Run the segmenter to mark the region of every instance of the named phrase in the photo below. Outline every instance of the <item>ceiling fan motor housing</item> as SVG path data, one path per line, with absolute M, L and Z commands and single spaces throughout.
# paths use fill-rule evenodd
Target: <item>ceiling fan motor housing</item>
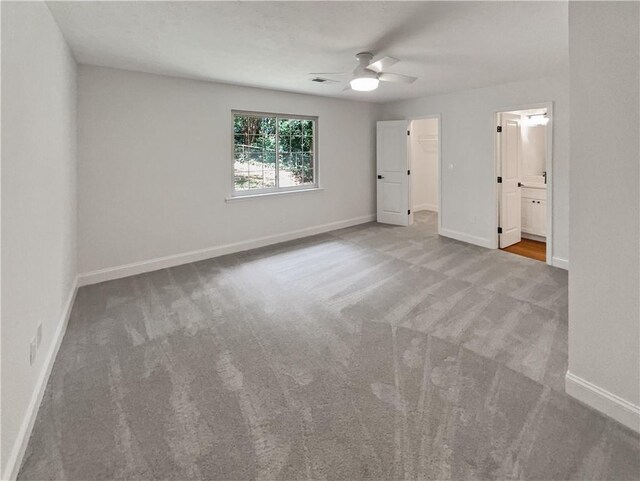
M 373 54 L 369 52 L 361 52 L 355 55 L 359 63 L 357 67 L 353 71 L 354 75 L 360 78 L 364 77 L 373 78 L 378 78 L 378 74 L 375 72 L 366 68 L 371 62 L 373 58 Z

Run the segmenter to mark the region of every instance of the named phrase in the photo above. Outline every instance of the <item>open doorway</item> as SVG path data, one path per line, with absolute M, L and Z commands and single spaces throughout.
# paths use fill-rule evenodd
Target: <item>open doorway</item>
M 551 195 L 550 184 L 551 162 L 551 104 L 514 110 L 505 111 L 496 113 L 496 149 L 498 198 L 498 247 L 504 251 L 542 261 L 551 262 Z
M 440 115 L 435 115 L 411 120 L 410 127 L 410 205 L 416 222 L 432 223 L 436 233 L 438 228 L 439 194 L 438 182 L 440 151 Z

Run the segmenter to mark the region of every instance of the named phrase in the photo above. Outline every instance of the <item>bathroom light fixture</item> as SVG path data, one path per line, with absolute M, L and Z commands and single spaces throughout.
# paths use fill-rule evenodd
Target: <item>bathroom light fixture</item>
M 550 120 L 546 113 L 544 114 L 527 115 L 526 124 L 529 126 L 533 126 L 546 125 L 549 121 Z
M 374 90 L 378 88 L 379 81 L 377 76 L 364 76 L 355 78 L 350 81 L 350 85 L 353 90 L 360 91 L 370 91 Z

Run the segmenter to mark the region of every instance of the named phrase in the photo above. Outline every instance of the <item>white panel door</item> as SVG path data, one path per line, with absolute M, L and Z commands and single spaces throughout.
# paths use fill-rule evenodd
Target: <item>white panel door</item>
M 506 247 L 521 241 L 521 219 L 522 213 L 520 179 L 520 166 L 521 146 L 520 115 L 502 113 L 500 117 L 500 125 L 503 131 L 497 134 L 499 138 L 500 158 L 500 174 L 502 181 L 500 191 L 500 204 L 499 215 L 502 232 L 499 236 L 499 247 Z
M 409 210 L 410 195 L 409 190 L 409 162 L 410 148 L 408 130 L 409 132 L 409 121 L 377 121 L 377 222 L 405 226 L 412 224 L 412 215 Z

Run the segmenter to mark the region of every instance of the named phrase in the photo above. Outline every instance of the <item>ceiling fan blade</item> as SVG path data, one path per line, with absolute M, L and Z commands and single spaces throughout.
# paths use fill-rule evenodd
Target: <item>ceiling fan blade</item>
M 399 74 L 391 73 L 381 73 L 378 77 L 380 81 L 390 82 L 409 83 L 413 83 L 418 78 Z
M 377 73 L 381 73 L 384 69 L 385 70 L 399 61 L 398 59 L 391 57 L 387 56 L 380 59 L 369 64 L 365 69 L 371 70 Z
M 319 76 L 330 75 L 349 75 L 352 73 L 350 72 L 315 72 L 307 74 L 310 75 Z

